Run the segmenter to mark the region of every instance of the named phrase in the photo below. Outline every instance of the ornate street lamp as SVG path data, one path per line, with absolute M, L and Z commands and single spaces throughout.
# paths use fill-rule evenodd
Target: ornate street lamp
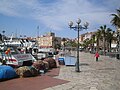
M 83 26 L 81 24 L 80 26 L 81 20 L 78 18 L 77 22 L 76 20 L 77 25 L 75 26 L 73 26 L 73 22 L 71 21 L 70 20 L 69 25 L 70 29 L 72 29 L 78 32 L 78 38 L 77 36 L 78 39 L 77 44 L 78 42 L 77 47 L 77 60 L 75 66 L 76 66 L 75 70 L 76 72 L 80 72 L 79 63 L 79 31 L 82 31 L 83 29 L 87 29 L 89 24 L 87 21 Z

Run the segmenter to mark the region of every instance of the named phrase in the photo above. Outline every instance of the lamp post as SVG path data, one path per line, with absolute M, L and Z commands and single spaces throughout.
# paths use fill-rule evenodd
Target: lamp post
M 83 30 L 83 29 L 87 29 L 89 24 L 87 21 L 83 26 L 81 24 L 80 26 L 81 20 L 78 18 L 77 22 L 76 20 L 77 25 L 75 26 L 73 26 L 73 22 L 71 20 L 69 23 L 69 28 L 74 30 L 78 32 L 77 39 L 78 37 L 77 44 L 77 60 L 75 66 L 76 64 L 75 70 L 76 72 L 80 72 L 79 63 L 79 32 Z

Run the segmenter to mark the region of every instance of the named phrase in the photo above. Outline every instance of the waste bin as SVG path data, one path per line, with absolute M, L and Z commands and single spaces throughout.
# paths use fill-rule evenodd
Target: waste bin
M 65 65 L 64 57 L 60 57 L 59 59 L 58 57 L 58 61 L 60 65 Z

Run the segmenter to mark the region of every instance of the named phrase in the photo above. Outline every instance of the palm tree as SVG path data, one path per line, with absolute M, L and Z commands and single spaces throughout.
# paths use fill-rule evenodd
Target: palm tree
M 95 35 L 94 33 L 91 37 L 91 50 L 94 51 L 94 47 L 95 39 Z
M 117 13 L 118 14 L 110 14 L 114 17 L 113 18 L 111 21 L 112 25 L 114 25 L 117 29 L 118 31 L 120 28 L 120 9 L 116 9 Z M 119 46 L 120 44 L 119 39 L 120 41 L 120 37 L 119 34 L 120 36 L 120 32 L 117 32 L 119 37 L 118 36 L 118 43 L 117 41 L 118 45 L 118 52 L 120 52 L 120 47 Z M 117 56 L 118 60 L 120 58 L 120 54 L 118 54 Z
M 111 30 L 112 31 L 109 27 L 108 29 L 106 25 L 103 26 L 102 27 L 101 25 L 99 30 L 101 31 L 101 36 L 103 43 L 103 54 L 105 55 L 106 46 L 107 42 L 106 44 L 108 34 Z
M 88 51 L 88 48 L 86 48 L 90 46 L 89 45 L 91 41 L 88 37 L 87 39 L 84 40 L 83 43 L 84 48 Z
M 115 10 L 117 11 L 117 14 L 110 14 L 114 17 L 113 18 L 111 21 L 112 25 L 117 26 L 115 27 L 120 28 L 120 9 Z
M 105 56 L 106 44 L 106 33 L 107 29 L 105 24 L 104 26 L 100 26 L 101 33 L 103 41 L 103 52 Z
M 58 39 L 56 38 L 54 38 L 54 48 L 56 49 L 60 49 L 61 45 L 59 44 L 58 43 Z
M 116 39 L 115 35 L 114 37 L 115 31 L 112 31 L 112 29 L 108 28 L 106 32 L 106 38 L 108 49 L 109 52 L 111 52 L 111 46 L 112 40 L 116 40 Z
M 99 51 L 99 42 L 101 38 L 101 32 L 102 31 L 98 30 L 95 35 L 96 39 L 96 51 Z

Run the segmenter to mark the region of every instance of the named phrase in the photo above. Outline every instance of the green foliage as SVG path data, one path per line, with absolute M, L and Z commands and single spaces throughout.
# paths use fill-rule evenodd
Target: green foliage
M 99 50 L 99 41 L 102 41 L 103 45 L 102 46 L 105 54 L 105 49 L 108 49 L 106 48 L 111 49 L 111 46 L 112 40 L 116 40 L 116 37 L 114 36 L 115 32 L 113 31 L 112 30 L 112 29 L 106 27 L 108 26 L 104 25 L 102 26 L 100 26 L 100 27 L 96 33 L 96 38 L 97 46 L 97 50 Z M 107 46 L 106 47 L 106 45 L 107 45 Z
M 66 43 L 65 41 L 65 46 L 70 47 L 70 46 L 73 47 L 77 47 L 77 43 L 74 41 L 67 41 Z
M 115 10 L 118 12 L 115 14 L 110 14 L 114 17 L 113 18 L 111 21 L 112 25 L 116 26 L 116 27 L 120 28 L 120 9 Z
M 61 45 L 59 44 L 55 44 L 54 48 L 56 49 L 60 49 L 61 47 Z

